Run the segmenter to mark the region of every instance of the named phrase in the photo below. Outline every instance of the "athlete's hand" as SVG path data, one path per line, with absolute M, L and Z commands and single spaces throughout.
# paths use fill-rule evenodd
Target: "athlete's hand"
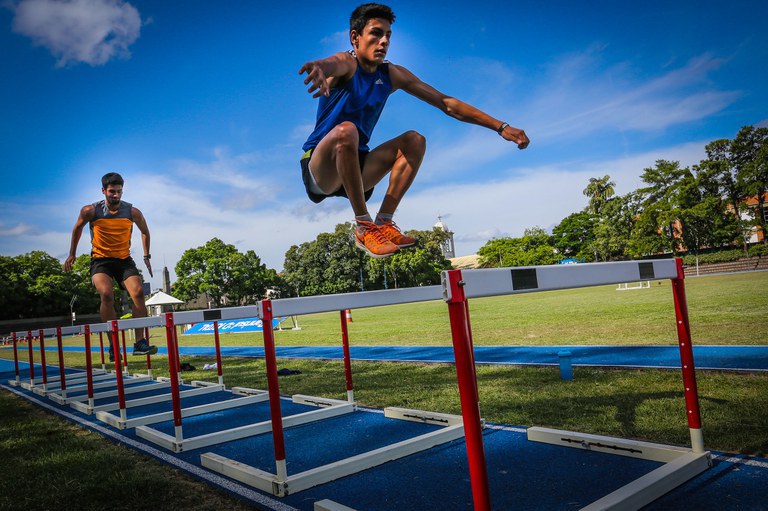
M 314 93 L 312 98 L 319 98 L 321 95 L 328 96 L 330 91 L 325 74 L 321 67 L 317 61 L 312 61 L 304 64 L 299 70 L 299 74 L 307 73 L 307 77 L 304 81 L 305 84 L 313 83 L 308 90 L 309 93 Z
M 511 126 L 507 125 L 500 134 L 503 138 L 509 141 L 515 142 L 520 150 L 527 148 L 530 142 L 529 138 L 522 129 L 515 128 Z
M 69 256 L 68 256 L 64 263 L 63 268 L 64 272 L 70 272 L 74 263 L 76 259 L 76 257 L 71 255 Z
M 153 273 L 151 265 L 151 260 L 147 258 L 144 258 L 144 262 L 147 268 L 150 277 L 153 277 Z

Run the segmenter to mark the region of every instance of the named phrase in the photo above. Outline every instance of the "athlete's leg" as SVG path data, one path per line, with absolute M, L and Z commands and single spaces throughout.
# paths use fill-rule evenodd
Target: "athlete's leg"
M 332 193 L 343 186 L 356 216 L 362 216 L 368 213 L 364 195 L 363 181 L 358 156 L 359 135 L 356 126 L 349 122 L 343 122 L 331 130 L 320 142 L 313 151 L 309 164 L 312 173 L 319 188 L 327 193 Z
M 409 131 L 384 143 L 372 150 L 366 158 L 362 174 L 364 189 L 368 190 L 380 181 L 386 174 L 390 173 L 389 184 L 379 212 L 392 215 L 415 178 L 424 156 L 426 149 L 426 139 L 416 131 Z
M 114 307 L 114 299 L 113 280 L 111 276 L 105 273 L 95 273 L 92 277 L 93 284 L 100 296 L 100 316 L 102 321 L 105 322 L 116 319 L 116 313 Z
M 147 317 L 147 311 L 145 303 L 145 297 L 141 277 L 134 275 L 126 278 L 123 282 L 124 287 L 131 297 L 133 302 L 132 313 L 133 318 Z M 144 337 L 144 328 L 139 328 L 134 330 L 134 337 L 135 341 L 138 341 Z

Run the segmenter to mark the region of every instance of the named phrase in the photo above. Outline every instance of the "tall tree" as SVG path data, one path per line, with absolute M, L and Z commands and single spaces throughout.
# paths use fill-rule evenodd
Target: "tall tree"
M 253 303 L 265 295 L 266 289 L 276 276 L 273 270 L 269 270 L 261 262 L 259 257 L 252 251 L 242 254 L 233 245 L 225 243 L 217 238 L 213 238 L 203 246 L 186 250 L 183 254 L 176 266 L 177 281 L 174 285 L 174 292 L 180 299 L 191 300 L 203 293 L 209 297 L 214 307 L 223 307 L 226 298 L 227 305 L 241 305 L 247 303 Z
M 596 217 L 585 210 L 570 215 L 562 220 L 558 225 L 553 228 L 552 237 L 554 247 L 565 257 L 573 257 L 587 261 L 591 261 L 595 259 L 593 249 L 593 245 L 595 238 Z
M 595 237 L 592 250 L 596 255 L 596 260 L 609 261 L 626 259 L 630 254 L 631 239 L 635 220 L 640 215 L 639 196 L 634 192 L 626 195 L 613 197 L 607 201 L 594 230 Z
M 582 193 L 589 198 L 589 202 L 587 210 L 599 218 L 606 203 L 615 193 L 615 182 L 611 181 L 609 174 L 601 178 L 590 178 L 589 183 Z
M 29 253 L 12 257 L 0 256 L 0 280 L 3 284 L 0 288 L 0 319 L 32 318 L 49 316 L 70 315 L 70 303 L 73 295 L 77 296 L 75 311 L 90 313 L 98 312 L 99 299 L 90 282 L 89 263 L 91 258 L 87 255 L 81 255 L 75 262 L 72 273 L 64 273 L 59 260 L 42 251 L 34 251 Z
M 768 238 L 766 228 L 766 219 L 765 200 L 768 189 L 768 128 L 756 128 L 752 126 L 745 126 L 738 133 L 731 146 L 731 152 L 738 174 L 744 185 L 744 190 L 748 196 L 755 196 L 757 200 L 757 206 L 754 216 L 756 226 L 763 234 L 763 243 L 768 243 Z
M 559 259 L 551 242 L 551 237 L 540 227 L 525 229 L 523 237 L 517 238 L 506 237 L 491 240 L 478 250 L 481 267 L 504 267 L 527 266 L 555 264 Z
M 717 186 L 713 186 L 710 174 L 695 167 L 698 173 L 686 172 L 680 181 L 675 198 L 675 208 L 677 235 L 687 250 L 697 256 L 702 248 L 719 247 L 726 244 L 731 244 L 738 236 L 738 223 L 737 218 L 726 211 L 727 202 L 720 196 L 717 190 Z
M 681 168 L 678 161 L 657 160 L 654 167 L 645 168 L 640 178 L 648 185 L 638 190 L 643 202 L 643 210 L 639 219 L 641 238 L 648 239 L 654 222 L 663 242 L 664 250 L 674 253 L 678 252 L 679 248 L 676 233 L 675 224 L 677 217 L 674 210 L 675 197 L 682 177 L 691 171 L 687 168 Z

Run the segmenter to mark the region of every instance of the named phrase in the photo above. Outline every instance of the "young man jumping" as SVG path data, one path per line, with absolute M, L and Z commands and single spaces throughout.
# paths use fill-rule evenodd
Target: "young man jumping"
M 124 182 L 123 178 L 117 173 L 108 173 L 102 177 L 102 191 L 105 199 L 82 207 L 72 232 L 69 254 L 64 264 L 64 271 L 70 271 L 76 259 L 76 250 L 85 225 L 89 223 L 92 243 L 90 272 L 93 284 L 101 298 L 100 312 L 101 320 L 105 322 L 116 319 L 113 285 L 114 279 L 129 293 L 133 302 L 132 314 L 134 318 L 146 317 L 147 313 L 141 277 L 134 261 L 130 255 L 131 236 L 134 222 L 141 232 L 145 264 L 150 275 L 153 276 L 150 259 L 150 234 L 144 215 L 129 203 L 121 200 Z M 156 354 L 157 347 L 149 345 L 144 336 L 143 329 L 135 329 L 134 355 Z M 115 360 L 111 341 L 108 349 L 110 361 Z
M 304 154 L 301 160 L 302 176 L 308 196 L 316 204 L 330 196 L 348 197 L 355 215 L 355 245 L 376 258 L 392 255 L 400 248 L 413 245 L 417 240 L 402 234 L 392 219 L 397 207 L 413 181 L 420 166 L 426 149 L 426 139 L 416 131 L 408 131 L 370 150 L 368 143 L 389 95 L 399 88 L 461 121 L 479 125 L 497 132 L 504 140 L 515 142 L 520 150 L 526 148 L 530 142 L 525 132 L 489 115 L 470 105 L 442 93 L 422 81 L 405 68 L 386 61 L 395 16 L 389 6 L 371 3 L 358 6 L 351 15 L 349 36 L 353 50 L 337 53 L 324 59 L 307 62 L 299 69 L 299 74 L 307 73 L 304 84 L 311 84 L 308 90 L 319 101 L 315 128 L 303 146 Z M 371 217 L 366 205 L 375 185 L 389 173 L 388 187 L 376 218 Z

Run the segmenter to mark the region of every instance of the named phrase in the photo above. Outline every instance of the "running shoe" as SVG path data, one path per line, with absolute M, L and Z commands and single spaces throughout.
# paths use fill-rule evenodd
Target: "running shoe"
M 356 246 L 367 253 L 370 257 L 377 258 L 382 258 L 390 256 L 398 250 L 398 246 L 389 240 L 378 226 L 372 222 L 362 221 L 356 221 L 356 224 L 354 233 Z
M 379 228 L 389 240 L 400 248 L 403 248 L 411 246 L 415 244 L 417 240 L 415 238 L 403 235 L 397 225 L 392 220 L 388 220 L 378 225 Z
M 157 347 L 153 345 L 151 347 L 145 339 L 141 339 L 134 344 L 133 355 L 152 355 L 157 353 Z

